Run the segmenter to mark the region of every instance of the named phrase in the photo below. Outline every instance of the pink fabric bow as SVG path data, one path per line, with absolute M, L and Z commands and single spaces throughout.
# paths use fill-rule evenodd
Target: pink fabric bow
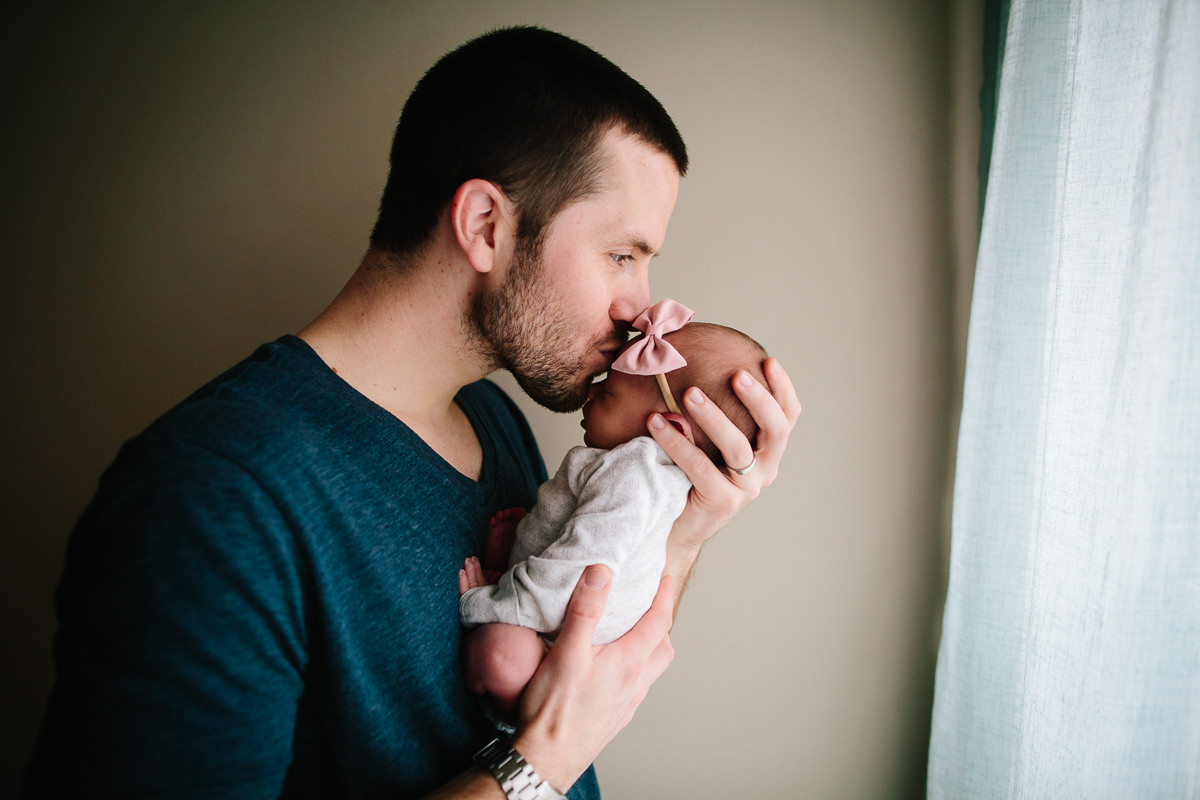
M 694 314 L 692 310 L 671 299 L 664 299 L 640 314 L 632 325 L 646 335 L 628 346 L 618 359 L 612 364 L 612 369 L 634 375 L 653 375 L 665 373 L 685 366 L 687 362 L 677 349 L 661 337 L 681 328 L 688 323 Z

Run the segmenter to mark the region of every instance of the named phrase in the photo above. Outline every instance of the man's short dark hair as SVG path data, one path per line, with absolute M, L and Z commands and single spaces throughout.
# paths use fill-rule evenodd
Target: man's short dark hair
M 596 192 L 604 169 L 597 149 L 606 132 L 617 126 L 671 157 L 682 177 L 687 167 L 686 147 L 670 116 L 648 90 L 597 52 L 565 36 L 532 26 L 496 30 L 470 41 L 440 59 L 420 80 L 405 104 L 395 133 L 390 158 L 391 168 L 370 242 L 372 247 L 400 256 L 415 254 L 430 238 L 440 215 L 461 183 L 478 178 L 496 183 L 519 210 L 518 237 L 536 242 L 546 225 L 566 206 Z

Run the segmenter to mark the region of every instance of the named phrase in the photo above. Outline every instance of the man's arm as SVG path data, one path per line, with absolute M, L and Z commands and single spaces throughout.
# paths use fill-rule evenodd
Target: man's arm
M 275 501 L 236 463 L 193 442 L 146 435 L 125 446 L 71 536 L 57 595 L 56 679 L 33 760 L 26 774 L 26 796 L 174 796 L 222 785 L 228 797 L 278 796 L 291 758 L 294 726 L 307 661 L 302 590 L 305 579 L 296 541 Z
M 606 646 L 593 648 L 591 641 L 611 587 L 611 572 L 601 565 L 587 568 L 571 597 L 561 634 L 524 691 L 521 703 L 521 723 L 512 744 L 547 783 L 564 794 L 622 728 L 626 726 L 652 685 L 674 658 L 668 634 L 672 623 L 673 580 L 664 576 L 651 608 L 628 634 Z M 440 800 L 475 798 L 504 799 L 495 777 L 475 766 L 426 798 Z
M 759 428 L 756 449 L 752 448 L 748 440 L 698 388 L 693 387 L 684 392 L 683 401 L 687 413 L 720 449 L 726 464 L 742 466 L 756 462 L 753 470 L 744 475 L 717 468 L 703 453 L 657 414 L 649 418 L 648 427 L 651 435 L 686 473 L 693 485 L 687 506 L 674 524 L 668 543 L 666 573 L 675 579 L 677 608 L 703 544 L 775 479 L 792 430 L 801 413 L 801 406 L 789 377 L 776 359 L 768 358 L 762 366 L 770 387 L 764 387 L 743 370 L 734 376 L 733 389 L 752 415 Z
M 651 434 L 688 476 L 694 486 L 686 507 L 675 523 L 668 541 L 667 563 L 655 602 L 636 627 L 622 638 L 604 647 L 591 647 L 592 634 L 602 614 L 612 577 L 603 566 L 589 567 L 575 589 L 562 633 L 522 696 L 521 725 L 513 745 L 551 786 L 565 792 L 631 718 L 655 680 L 664 672 L 674 655 L 668 635 L 678 603 L 703 544 L 774 480 L 801 407 L 789 377 L 774 357 L 763 363 L 770 390 L 742 373 L 734 378 L 734 389 L 760 427 L 756 449 L 695 386 L 683 395 L 687 411 L 721 451 L 728 464 L 746 464 L 757 458 L 755 470 L 743 476 L 719 470 L 703 453 L 657 415 L 648 422 Z M 453 798 L 504 798 L 494 777 L 476 767 L 430 796 L 430 800 Z

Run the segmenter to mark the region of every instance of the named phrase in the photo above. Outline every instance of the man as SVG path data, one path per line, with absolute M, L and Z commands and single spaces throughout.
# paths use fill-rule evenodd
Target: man
M 504 797 L 504 769 L 516 765 L 537 796 L 598 797 L 591 761 L 629 719 L 672 655 L 668 634 L 676 602 L 703 542 L 773 479 L 799 408 L 787 377 L 774 360 L 764 366 L 773 393 L 754 382 L 734 387 L 762 428 L 756 450 L 695 388 L 684 394 L 689 412 L 739 470 L 723 473 L 656 414 L 647 429 L 688 474 L 696 489 L 672 531 L 666 572 L 655 605 L 628 635 L 603 649 L 589 645 L 610 581 L 604 567 L 589 568 L 576 589 L 562 634 L 524 694 L 516 736 L 496 743 L 472 767 L 472 753 L 494 736 L 458 672 L 457 566 L 480 549 L 486 521 L 497 509 L 532 505 L 545 471 L 530 432 L 510 400 L 482 377 L 506 368 L 535 400 L 558 411 L 579 408 L 594 377 L 607 369 L 636 315 L 649 304 L 647 265 L 662 243 L 688 156 L 662 105 L 615 66 L 579 43 L 538 29 L 513 29 L 482 36 L 445 57 L 422 79 L 405 105 L 392 148 L 392 167 L 368 253 L 340 296 L 304 330 L 266 346 L 178 406 L 123 448 L 71 538 L 59 591 L 58 676 L 26 784 L 26 794 L 151 794 L 175 797 L 371 796 Z

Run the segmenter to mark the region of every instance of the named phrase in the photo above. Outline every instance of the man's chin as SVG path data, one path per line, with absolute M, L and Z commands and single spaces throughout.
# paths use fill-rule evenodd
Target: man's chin
M 572 413 L 580 410 L 587 400 L 591 381 L 590 377 L 580 384 L 567 387 L 559 386 L 549 386 L 537 381 L 531 381 L 514 372 L 514 377 L 522 390 L 533 400 L 540 405 L 556 413 Z

